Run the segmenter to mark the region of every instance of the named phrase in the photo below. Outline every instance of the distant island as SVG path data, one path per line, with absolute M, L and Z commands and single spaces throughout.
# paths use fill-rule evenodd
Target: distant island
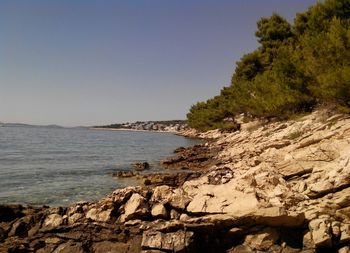
M 108 125 L 98 126 L 94 126 L 93 129 L 108 129 L 129 130 L 150 131 L 176 132 L 181 131 L 188 129 L 188 125 L 186 120 L 169 120 L 165 121 L 139 121 L 132 123 L 126 122 L 128 123 L 117 123 Z
M 6 123 L 0 122 L 0 127 L 35 127 L 52 128 L 65 128 L 65 127 L 58 125 L 53 124 L 49 125 L 36 125 L 21 123 Z

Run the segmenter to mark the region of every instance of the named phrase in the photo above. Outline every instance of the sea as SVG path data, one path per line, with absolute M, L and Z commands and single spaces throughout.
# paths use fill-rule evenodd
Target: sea
M 139 161 L 146 161 L 152 165 L 148 172 L 163 171 L 164 169 L 159 165 L 159 161 L 172 155 L 175 148 L 182 146 L 191 146 L 198 143 L 198 140 L 190 139 L 178 136 L 171 133 L 149 132 L 96 130 L 85 128 L 67 128 L 20 126 L 1 126 L 0 131 L 0 204 L 6 204 L 13 203 L 31 205 L 65 206 L 78 201 L 92 201 L 97 200 L 118 188 L 134 185 L 138 183 L 135 179 L 123 179 L 112 177 L 112 173 L 121 170 L 132 170 L 131 163 Z

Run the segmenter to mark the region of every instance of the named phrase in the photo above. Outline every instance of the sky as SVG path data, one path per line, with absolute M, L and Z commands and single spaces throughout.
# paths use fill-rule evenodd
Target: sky
M 255 49 L 258 45 L 255 35 L 256 23 L 259 18 L 277 12 L 292 22 L 296 13 L 304 11 L 317 0 L 151 0 L 114 1 L 100 0 L 0 0 L 0 122 L 18 122 L 32 124 L 57 124 L 65 126 L 85 126 L 138 121 L 180 119 L 184 119 L 191 105 L 217 95 L 223 86 L 228 86 L 237 61 L 245 54 Z

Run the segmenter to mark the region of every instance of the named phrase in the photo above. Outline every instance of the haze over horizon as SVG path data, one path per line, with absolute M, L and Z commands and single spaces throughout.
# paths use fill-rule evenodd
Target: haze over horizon
M 214 1 L 207 0 L 167 1 L 156 0 L 122 1 L 67 1 L 26 1 L 13 0 L 0 2 L 0 29 L 2 36 L 0 47 L 0 122 L 10 122 L 45 125 L 54 124 L 68 126 L 109 124 L 117 122 L 157 120 L 184 119 L 188 110 L 192 104 L 212 97 L 224 86 L 229 85 L 236 62 L 246 53 L 256 48 L 258 44 L 255 36 L 256 22 L 263 16 L 270 16 L 273 12 L 277 12 L 292 22 L 296 13 L 304 11 L 317 0 L 260 0 Z

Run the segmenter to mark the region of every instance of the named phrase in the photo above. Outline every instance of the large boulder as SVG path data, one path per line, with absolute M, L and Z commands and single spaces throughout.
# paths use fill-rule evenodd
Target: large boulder
M 191 213 L 224 213 L 233 214 L 239 216 L 246 215 L 253 212 L 257 210 L 259 203 L 254 192 L 250 193 L 246 193 L 230 188 L 227 184 L 219 185 L 214 185 L 204 184 L 197 187 L 193 192 L 193 198 L 191 202 L 187 205 L 187 211 Z

